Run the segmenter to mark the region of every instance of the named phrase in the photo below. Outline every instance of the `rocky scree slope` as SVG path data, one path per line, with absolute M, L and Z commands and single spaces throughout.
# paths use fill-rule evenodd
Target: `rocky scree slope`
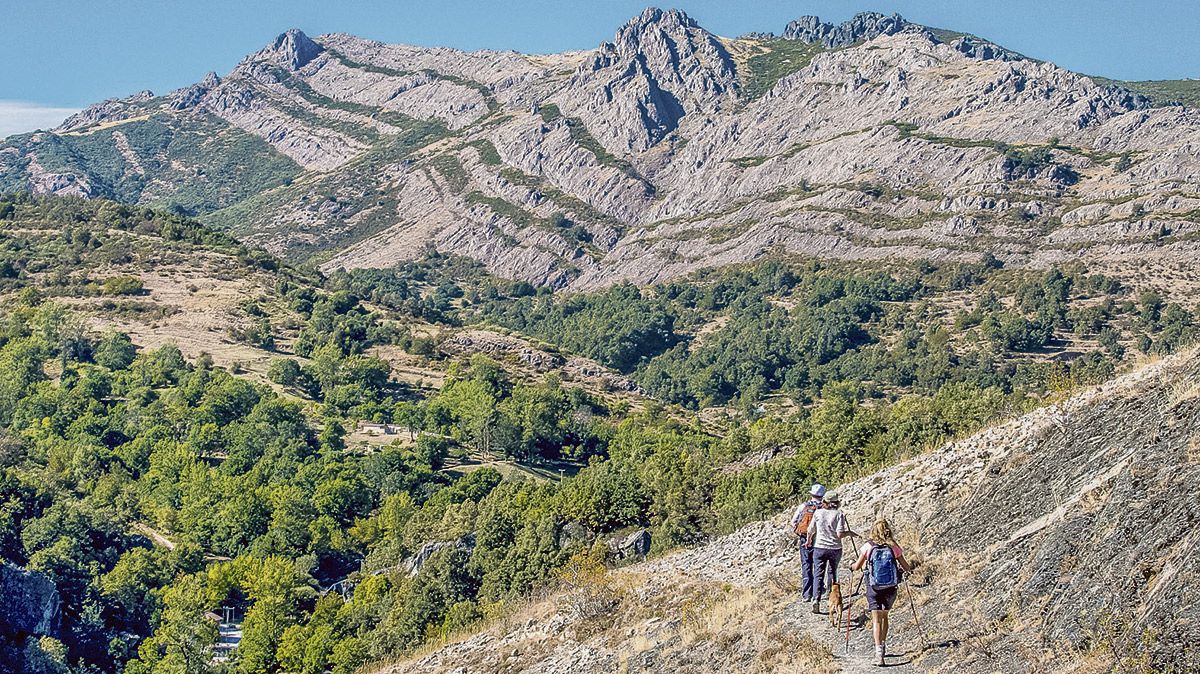
M 1200 487 L 1200 355 L 1195 351 L 1157 363 L 840 488 L 852 526 L 864 531 L 878 515 L 892 520 L 910 557 L 921 562 L 909 582 L 925 636 L 916 627 L 905 596 L 895 609 L 890 640 L 896 671 L 983 673 L 1147 671 L 1186 672 L 1200 667 L 1193 645 L 1200 636 L 1200 611 L 1189 598 L 1200 579 L 1195 555 Z M 603 580 L 572 584 L 506 621 L 420 657 L 384 668 L 384 672 L 661 672 L 790 671 L 875 671 L 866 662 L 872 646 L 864 621 L 865 599 L 856 598 L 850 654 L 843 653 L 842 637 L 796 599 L 798 561 L 783 513 L 711 543 L 630 567 Z M 592 610 L 598 597 L 609 597 L 603 611 Z
M 716 36 L 682 12 L 647 9 L 595 50 L 547 55 L 390 45 L 342 34 L 312 37 L 291 29 L 229 71 L 160 97 L 149 92 L 92 106 L 53 131 L 14 136 L 0 144 L 0 189 L 116 198 L 126 202 L 167 205 L 195 214 L 294 260 L 315 260 L 327 267 L 387 267 L 430 246 L 474 257 L 496 274 L 559 288 L 589 289 L 624 280 L 648 283 L 771 255 L 867 260 L 971 261 L 990 251 L 1012 266 L 1040 267 L 1077 258 L 1116 275 L 1135 275 L 1147 259 L 1178 265 L 1194 259 L 1200 216 L 1200 111 L 1158 106 L 1126 90 L 1016 54 L 977 37 L 913 24 L 896 15 L 864 14 L 837 26 L 807 16 L 789 24 L 781 35 Z

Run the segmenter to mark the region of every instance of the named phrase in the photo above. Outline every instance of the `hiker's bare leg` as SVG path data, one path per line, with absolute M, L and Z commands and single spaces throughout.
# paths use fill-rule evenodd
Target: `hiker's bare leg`
M 872 615 L 873 635 L 875 643 L 877 646 L 886 639 L 886 629 L 885 624 L 887 611 L 873 610 Z

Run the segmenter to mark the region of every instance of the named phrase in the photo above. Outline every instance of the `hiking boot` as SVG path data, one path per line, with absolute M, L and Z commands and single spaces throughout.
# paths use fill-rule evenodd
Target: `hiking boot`
M 817 600 L 813 602 L 812 613 L 818 615 L 821 613 L 820 608 L 820 602 L 821 601 Z
M 875 654 L 874 665 L 880 667 L 885 666 L 885 652 L 883 647 L 877 646 L 875 650 Z

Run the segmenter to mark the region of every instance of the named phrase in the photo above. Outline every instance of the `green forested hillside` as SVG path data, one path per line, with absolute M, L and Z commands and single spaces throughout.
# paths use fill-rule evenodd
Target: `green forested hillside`
M 858 382 L 865 395 L 889 397 L 908 391 L 932 394 L 948 383 L 1043 393 L 1063 376 L 1082 383 L 1107 378 L 1119 364 L 1137 352 L 1169 353 L 1194 333 L 1194 315 L 1180 304 L 1167 304 L 1156 291 L 1125 288 L 1119 281 L 1081 269 L 1008 272 L 994 262 L 937 269 L 929 264 L 910 272 L 850 271 L 817 263 L 793 265 L 776 262 L 642 290 L 626 284 L 592 295 L 542 295 L 484 300 L 463 313 L 535 335 L 633 375 L 656 397 L 692 408 L 737 402 L 749 410 L 767 395 L 782 394 L 804 405 L 820 399 L 825 387 L 846 381 Z
M 38 133 L 13 136 L 4 140 L 3 146 L 16 151 L 0 153 L 0 192 L 26 189 L 26 156 L 33 155 L 44 172 L 76 173 L 86 177 L 93 194 L 127 203 L 145 203 L 191 215 L 213 212 L 274 187 L 288 183 L 302 171 L 297 164 L 271 147 L 267 142 L 210 115 L 176 116 L 158 112 L 148 105 L 146 114 L 111 126 L 65 134 Z
M 598 294 L 559 297 L 489 277 L 464 261 L 435 254 L 395 270 L 321 276 L 289 266 L 178 215 L 94 201 L 0 197 L 0 557 L 51 578 L 63 599 L 61 631 L 49 637 L 0 641 L 0 659 L 33 672 L 351 672 L 364 663 L 394 657 L 487 616 L 500 615 L 529 592 L 556 582 L 556 571 L 574 557 L 616 564 L 608 540 L 644 527 L 658 552 L 724 532 L 793 502 L 812 480 L 828 481 L 926 449 L 1079 383 L 1101 381 L 1136 351 L 1168 351 L 1191 337 L 1193 317 L 1186 309 L 1081 270 L 1019 275 L 988 265 L 884 273 L 783 261 L 649 289 L 620 286 Z M 272 355 L 268 382 L 169 344 L 141 348 L 113 327 L 164 290 L 142 285 L 143 266 L 201 269 L 194 260 L 237 259 L 223 274 L 265 275 L 272 283 L 244 304 L 247 322 L 229 337 Z M 633 375 L 655 399 L 643 404 L 566 383 L 557 372 L 528 377 L 481 353 L 452 359 L 437 344 L 459 327 L 499 323 Z M 407 384 L 384 354 L 387 348 L 407 349 L 444 374 L 440 388 Z M 242 621 L 243 639 L 227 661 L 214 659 L 218 625 L 206 614 L 227 607 Z M 346 441 L 360 419 L 401 425 L 395 440 L 361 448 Z M 547 478 L 508 479 L 497 459 L 512 460 Z M 1083 354 L 1067 362 L 1050 358 L 1068 347 Z

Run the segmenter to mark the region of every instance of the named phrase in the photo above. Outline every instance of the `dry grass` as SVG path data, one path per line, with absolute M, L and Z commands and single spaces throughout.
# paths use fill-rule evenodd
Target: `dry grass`
M 839 671 L 830 649 L 812 637 L 778 622 L 781 612 L 794 598 L 794 579 L 780 573 L 761 589 L 695 580 L 684 576 L 645 576 L 624 571 L 611 573 L 586 553 L 575 556 L 559 575 L 560 587 L 548 598 L 519 607 L 510 607 L 468 633 L 450 636 L 403 660 L 370 670 L 378 672 L 431 672 L 435 671 L 508 672 L 525 671 L 541 663 L 573 661 L 579 650 L 604 654 L 619 672 L 642 671 L 650 661 L 654 671 L 773 673 L 792 672 L 831 674 Z
M 559 597 L 559 605 L 572 624 L 576 639 L 582 641 L 595 634 L 603 632 L 614 626 L 625 611 L 625 607 L 631 594 L 629 578 L 609 573 L 602 560 L 588 550 L 574 555 L 555 575 L 565 589 Z
M 359 670 L 359 674 L 375 674 L 426 671 L 425 666 L 421 661 L 453 645 L 459 645 L 474 637 L 481 635 L 501 635 L 508 634 L 527 624 L 544 624 L 554 616 L 557 610 L 556 601 L 543 592 L 521 600 L 515 600 L 485 606 L 485 617 L 480 621 L 462 629 L 440 635 L 406 656 L 392 660 L 372 663 Z M 484 657 L 472 658 L 469 650 L 463 650 L 463 657 L 456 663 L 469 671 L 487 671 Z M 484 648 L 475 655 L 482 656 L 489 655 L 491 650 Z

